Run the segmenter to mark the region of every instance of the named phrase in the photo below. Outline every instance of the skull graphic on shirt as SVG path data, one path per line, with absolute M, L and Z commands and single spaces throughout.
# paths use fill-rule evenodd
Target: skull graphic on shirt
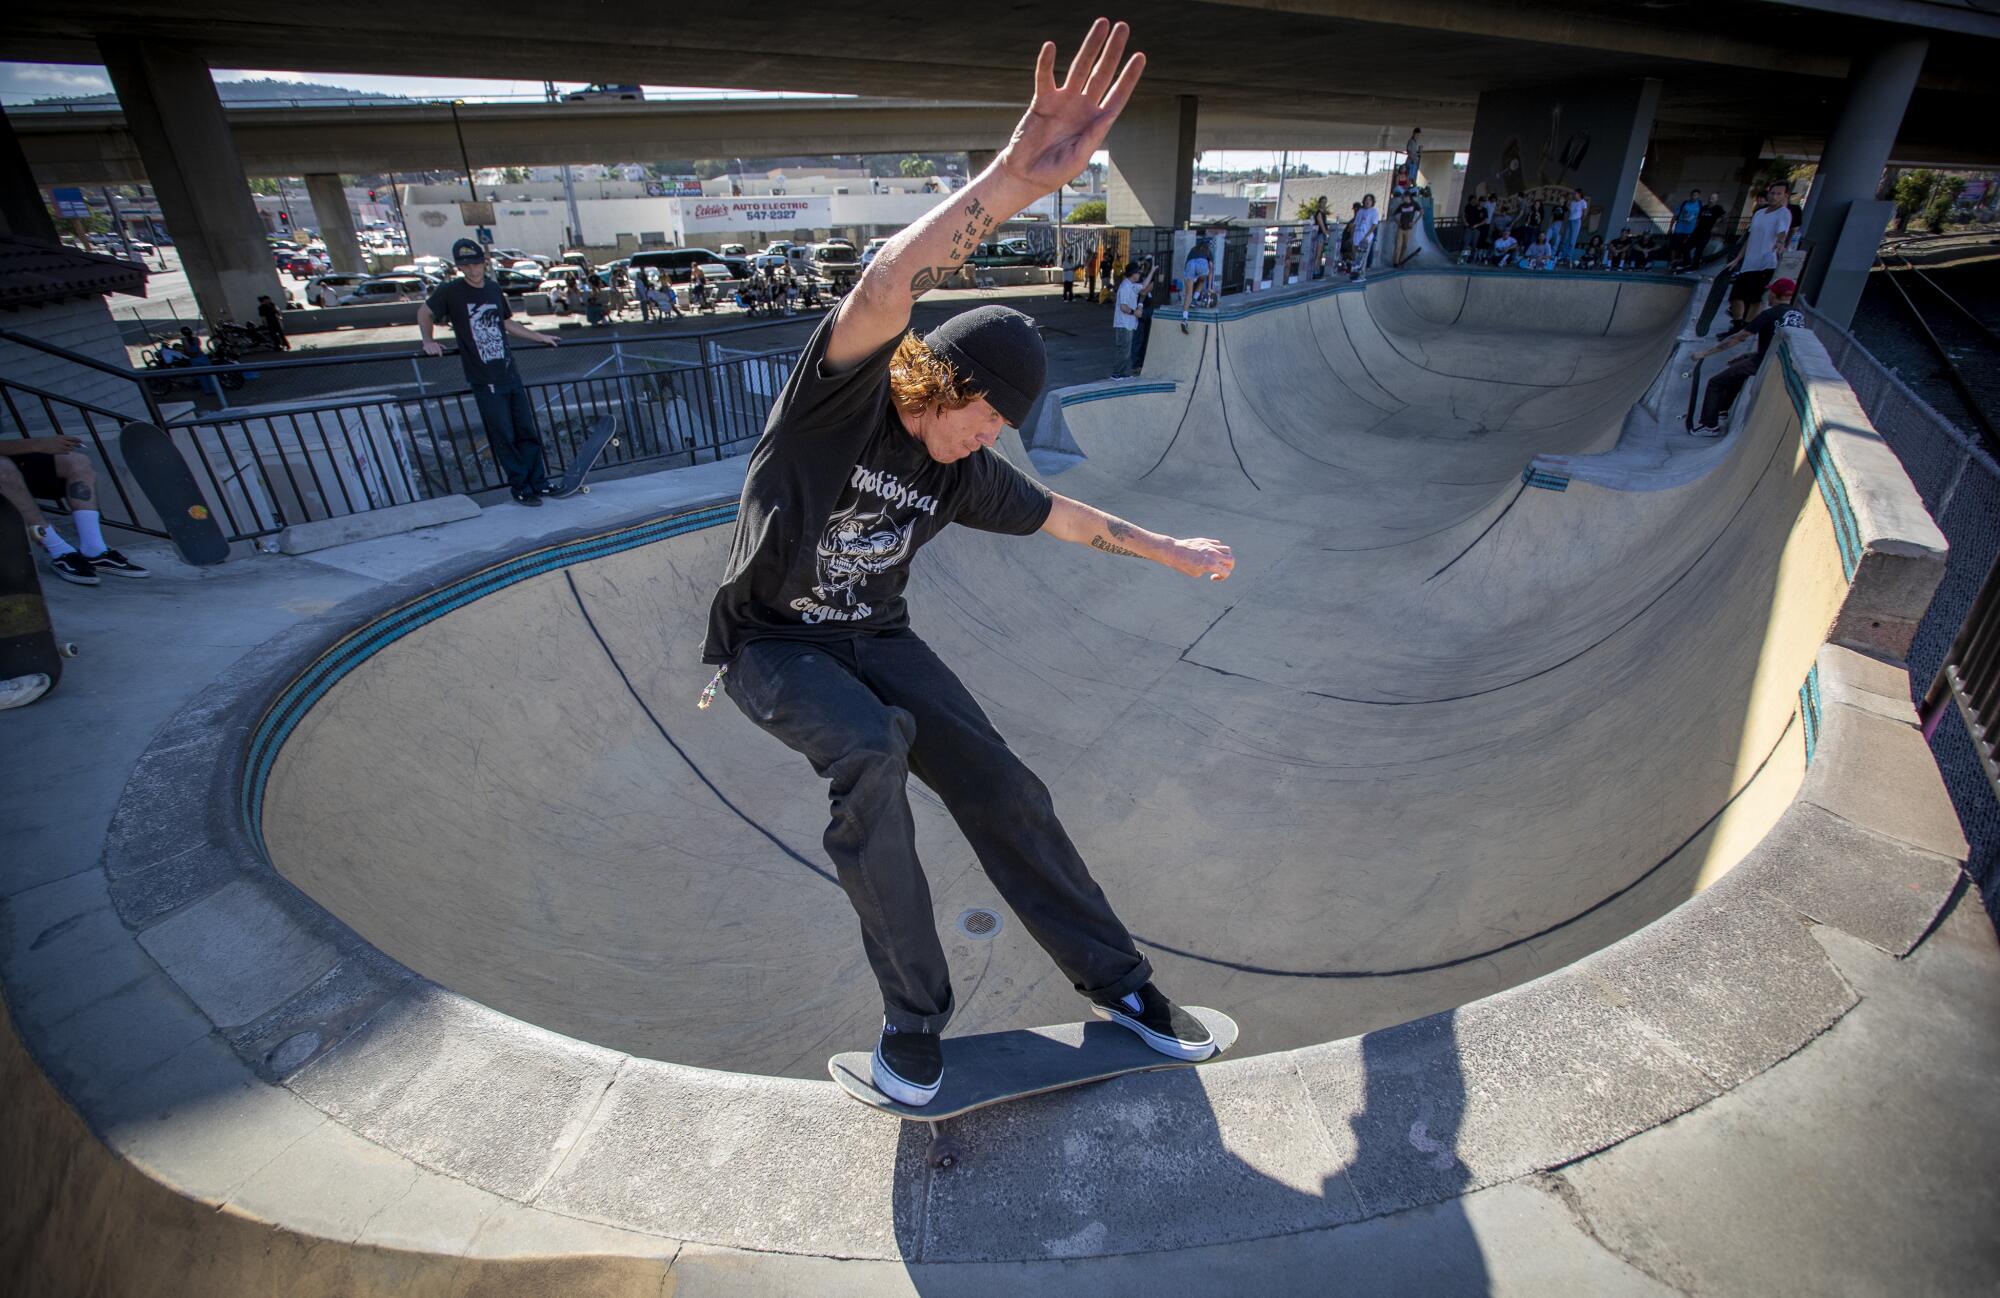
M 817 546 L 818 579 L 813 592 L 822 601 L 830 603 L 838 601 L 851 608 L 856 602 L 858 589 L 869 579 L 887 571 L 910 557 L 915 521 L 898 525 L 885 507 L 866 508 L 858 499 L 853 505 L 832 515 Z

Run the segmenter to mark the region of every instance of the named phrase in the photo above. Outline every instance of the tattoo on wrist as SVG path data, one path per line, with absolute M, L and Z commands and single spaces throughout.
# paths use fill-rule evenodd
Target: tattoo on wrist
M 1092 535 L 1089 544 L 1094 547 L 1109 554 L 1133 557 L 1145 557 L 1137 551 L 1113 543 L 1107 540 L 1101 535 Z

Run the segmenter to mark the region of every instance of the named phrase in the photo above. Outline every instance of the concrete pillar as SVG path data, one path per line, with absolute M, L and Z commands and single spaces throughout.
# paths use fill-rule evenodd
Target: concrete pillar
M 0 110 L 0 234 L 56 245 L 59 237 L 23 151 L 4 110 Z
M 282 290 L 262 223 L 253 205 L 246 177 L 205 60 L 195 54 L 159 41 L 103 39 L 98 45 L 146 171 L 204 319 L 254 321 L 260 293 L 282 302 Z
M 354 220 L 339 174 L 317 174 L 304 177 L 321 236 L 327 246 L 334 269 L 344 273 L 362 273 L 367 269 L 357 235 Z
M 1656 205 L 1670 222 L 1672 212 L 1691 190 L 1698 190 L 1705 203 L 1711 193 L 1719 194 L 1726 212 L 1743 212 L 1748 189 L 1761 163 L 1761 140 L 1747 140 L 1734 134 L 1707 137 L 1655 138 L 1649 147 L 1634 204 L 1644 210 Z
M 1806 301 L 1818 305 L 1829 277 L 1867 273 L 1848 267 L 1836 268 L 1831 253 L 1836 245 L 1870 234 L 1879 239 L 1880 227 L 1843 240 L 1842 232 L 1854 204 L 1871 205 L 1927 52 L 1928 39 L 1917 37 L 1884 44 L 1857 57 L 1847 80 L 1844 104 L 1822 153 L 1805 212 L 1805 237 L 1812 250 L 1801 287 Z M 1833 297 L 1850 303 L 1855 294 L 1841 289 Z M 1871 219 L 1880 209 L 1866 207 Z
M 1107 191 L 1108 223 L 1115 226 L 1180 228 L 1190 222 L 1198 101 L 1194 95 L 1130 100 L 1105 141 L 1111 158 Z
M 1651 78 L 1605 82 L 1555 84 L 1515 90 L 1482 91 L 1478 98 L 1465 182 L 1468 191 L 1483 183 L 1490 193 L 1544 202 L 1560 200 L 1568 189 L 1583 188 L 1598 219 L 1597 230 L 1613 235 L 1632 217 L 1639 176 L 1659 97 L 1660 81 Z
M 967 150 L 968 168 L 968 179 L 976 177 L 992 164 L 997 156 L 998 150 Z

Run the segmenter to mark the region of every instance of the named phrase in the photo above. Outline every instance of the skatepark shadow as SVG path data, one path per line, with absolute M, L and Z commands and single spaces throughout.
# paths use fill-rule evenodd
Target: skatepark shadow
M 1253 1057 L 1237 1069 L 1182 1069 L 1137 1075 L 980 1110 L 944 1124 L 964 1158 L 949 1170 L 929 1167 L 925 1127 L 906 1122 L 896 1159 L 895 1229 L 914 1292 L 937 1298 L 993 1292 L 989 1268 L 948 1264 L 1054 1259 L 1023 1265 L 1016 1283 L 1102 1298 L 1251 1292 L 1341 1294 L 1420 1293 L 1475 1295 L 1490 1291 L 1481 1243 L 1457 1198 L 1474 1180 L 1457 1153 L 1466 1100 L 1452 1013 L 1446 1013 L 1301 1055 Z

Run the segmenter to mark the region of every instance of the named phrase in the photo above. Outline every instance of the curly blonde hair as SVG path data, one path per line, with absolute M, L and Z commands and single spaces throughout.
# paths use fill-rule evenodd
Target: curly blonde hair
M 985 391 L 974 386 L 911 330 L 902 339 L 892 357 L 889 373 L 892 398 L 899 409 L 910 414 L 934 414 L 963 408 L 984 397 Z

